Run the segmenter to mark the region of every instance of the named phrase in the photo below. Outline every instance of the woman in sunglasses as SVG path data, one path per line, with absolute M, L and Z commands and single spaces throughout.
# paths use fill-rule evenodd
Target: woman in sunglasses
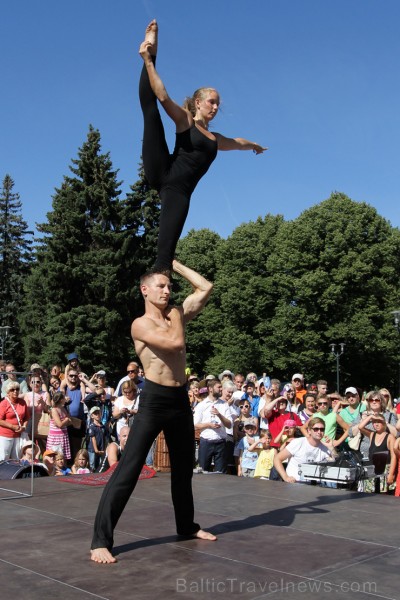
M 301 466 L 303 463 L 316 462 L 331 462 L 335 460 L 337 453 L 331 440 L 325 438 L 325 425 L 323 419 L 319 417 L 313 417 L 307 423 L 307 437 L 297 438 L 290 442 L 287 447 L 274 456 L 274 466 L 283 481 L 290 483 L 295 483 L 303 480 Z M 286 471 L 283 463 L 288 460 Z M 325 442 L 321 441 L 326 439 Z
M 250 419 L 252 419 L 256 428 L 256 431 L 258 431 L 258 420 L 256 417 L 252 417 L 251 412 L 251 405 L 249 400 L 241 400 L 239 406 L 240 412 L 239 416 L 235 420 L 233 426 L 233 437 L 235 445 L 246 435 L 244 429 L 244 422 Z
M 357 416 L 352 423 L 348 433 L 349 433 L 349 438 L 356 436 L 360 431 L 363 435 L 360 445 L 359 450 L 365 459 L 368 459 L 369 455 L 369 438 L 364 434 L 363 430 L 366 429 L 373 433 L 372 417 L 383 414 L 386 423 L 387 431 L 392 434 L 396 439 L 397 435 L 396 425 L 397 421 L 397 416 L 389 410 L 387 410 L 385 397 L 380 392 L 374 391 L 370 391 L 366 397 L 366 410 Z
M 34 374 L 29 377 L 28 383 L 31 391 L 24 394 L 24 399 L 27 405 L 29 413 L 29 423 L 27 429 L 30 437 L 34 436 L 34 438 L 38 443 L 41 451 L 46 450 L 46 440 L 43 440 L 38 437 L 38 424 L 44 411 L 46 413 L 50 412 L 51 404 L 50 396 L 46 384 L 41 376 L 34 372 Z M 32 414 L 34 410 L 34 431 L 32 431 Z
M 389 487 L 394 483 L 397 460 L 394 448 L 397 439 L 388 431 L 387 424 L 384 414 L 380 413 L 371 413 L 366 415 L 367 411 L 363 413 L 363 418 L 359 425 L 360 430 L 368 441 L 368 452 L 369 460 L 375 465 L 375 475 L 380 477 L 364 481 L 363 491 L 368 492 L 373 492 L 388 491 Z M 370 423 L 372 430 L 366 427 Z

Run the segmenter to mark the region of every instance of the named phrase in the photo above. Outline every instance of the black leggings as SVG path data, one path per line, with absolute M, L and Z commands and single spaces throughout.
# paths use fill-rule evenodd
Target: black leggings
M 139 410 L 133 422 L 126 445 L 118 465 L 102 495 L 95 519 L 92 549 L 103 547 L 111 549 L 114 543 L 113 533 L 119 519 L 134 489 L 149 450 L 155 438 L 163 430 L 168 447 L 171 465 L 171 489 L 174 508 L 177 533 L 181 535 L 192 535 L 201 528 L 194 521 L 194 510 L 192 490 L 192 484 L 194 449 L 194 434 L 193 417 L 190 407 L 186 387 L 177 388 L 162 386 L 146 380 L 140 399 Z
M 165 187 L 171 162 L 171 158 L 165 137 L 164 128 L 158 108 L 158 101 L 151 88 L 147 70 L 143 65 L 139 86 L 139 97 L 144 119 L 144 128 L 142 152 L 144 171 L 147 179 L 151 187 L 159 192 L 161 203 L 160 220 L 156 262 L 154 266 L 154 271 L 170 270 L 174 256 L 177 243 L 182 232 L 189 208 L 190 198 L 188 194 Z M 154 62 L 156 57 L 152 57 Z

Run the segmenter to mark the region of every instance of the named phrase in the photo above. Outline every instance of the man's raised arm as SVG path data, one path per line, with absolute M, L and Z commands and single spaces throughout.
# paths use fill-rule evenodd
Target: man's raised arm
M 179 274 L 191 284 L 193 288 L 193 293 L 188 296 L 184 301 L 182 307 L 183 307 L 184 319 L 187 322 L 194 318 L 203 308 L 208 300 L 212 290 L 213 284 L 193 270 L 174 260 L 172 264 L 173 270 L 178 274 Z

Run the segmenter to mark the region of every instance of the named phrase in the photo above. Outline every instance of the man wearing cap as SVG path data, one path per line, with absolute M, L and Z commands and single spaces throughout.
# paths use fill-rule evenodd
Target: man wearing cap
M 232 429 L 232 414 L 228 403 L 221 399 L 222 389 L 222 383 L 217 379 L 211 379 L 207 381 L 208 397 L 197 405 L 194 412 L 194 423 L 195 427 L 200 433 L 200 440 L 198 461 L 202 470 L 207 472 L 211 470 L 211 464 L 213 458 L 215 472 L 227 473 L 227 458 L 226 449 L 227 429 Z
M 145 304 L 145 314 L 133 321 L 131 330 L 136 352 L 143 365 L 146 377 L 138 412 L 134 420 L 126 446 L 118 465 L 104 491 L 97 512 L 91 549 L 91 559 L 96 562 L 109 564 L 117 561 L 111 553 L 114 541 L 114 530 L 140 475 L 147 454 L 155 438 L 163 430 L 169 451 L 171 466 L 171 488 L 177 532 L 181 535 L 212 541 L 216 539 L 214 535 L 201 529 L 194 521 L 194 510 L 192 488 L 194 453 L 194 435 L 193 418 L 187 393 L 185 327 L 204 307 L 212 291 L 212 284 L 193 270 L 174 260 L 172 266 L 174 272 L 182 276 L 192 287 L 192 293 L 186 298 L 181 306 L 170 305 L 171 284 L 170 277 L 164 272 L 150 272 L 141 277 L 140 288 Z
M 349 405 L 342 409 L 339 413 L 341 417 L 346 423 L 351 424 L 356 418 L 358 416 L 365 411 L 366 407 L 362 405 L 357 389 L 351 386 L 345 389 L 345 398 Z
M 303 398 L 307 390 L 304 386 L 304 377 L 303 375 L 299 373 L 295 373 L 292 378 L 292 383 L 295 389 L 296 395 L 297 400 L 302 404 L 303 402 Z
M 104 388 L 106 394 L 110 396 L 111 397 L 115 397 L 114 388 L 111 388 L 113 387 L 107 385 L 106 375 L 107 375 L 105 371 L 103 370 L 99 370 L 92 376 L 91 381 L 94 381 L 97 389 L 102 388 Z

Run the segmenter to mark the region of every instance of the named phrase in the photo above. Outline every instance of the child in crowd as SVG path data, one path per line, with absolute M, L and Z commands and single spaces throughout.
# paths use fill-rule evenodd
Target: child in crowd
M 89 456 L 90 468 L 93 472 L 97 469 L 105 452 L 105 428 L 101 421 L 101 414 L 99 406 L 93 406 L 90 410 L 90 417 L 91 421 L 88 430 L 88 438 L 89 442 L 87 447 Z
M 37 462 L 40 456 L 40 449 L 36 443 L 33 444 L 33 449 L 34 455 L 32 456 L 32 440 L 28 440 L 24 442 L 21 448 L 20 457 L 21 455 L 20 461 L 21 465 L 25 466 Z
M 74 463 L 71 470 L 72 474 L 89 474 L 90 472 L 89 454 L 87 450 L 81 448 L 77 453 L 75 457 Z
M 275 437 L 274 442 L 279 445 L 280 443 L 279 450 L 283 450 L 295 437 L 296 431 L 297 426 L 295 421 L 291 419 L 286 419 L 288 420 L 284 421 L 283 427 L 279 434 Z
M 249 419 L 244 422 L 245 437 L 240 440 L 235 449 L 235 453 L 239 455 L 238 476 L 249 477 L 253 477 L 254 475 L 258 457 L 258 453 L 256 449 L 258 446 L 259 437 L 255 435 L 257 430 L 253 420 Z M 249 450 L 251 446 L 254 450 Z
M 53 476 L 56 474 L 55 461 L 57 455 L 57 451 L 52 449 L 47 449 L 43 454 L 43 463 L 48 471 L 49 472 L 49 476 Z
M 66 397 L 63 392 L 56 392 L 53 397 L 52 402 L 52 406 L 50 414 L 50 418 L 49 435 L 48 433 L 46 448 L 49 449 L 59 448 L 67 459 L 71 458 L 70 444 L 68 434 L 67 426 L 71 424 L 71 420 L 65 407 Z
M 264 433 L 258 442 L 254 442 L 254 444 L 249 447 L 249 451 L 254 449 L 261 444 L 262 445 L 262 449 L 258 457 L 254 474 L 255 478 L 265 479 L 269 479 L 270 473 L 273 466 L 274 455 L 277 453 L 276 449 L 271 446 L 272 436 L 268 430 L 264 432 Z
M 57 476 L 66 475 L 70 475 L 72 470 L 68 468 L 66 464 L 64 454 L 61 452 L 57 452 L 55 459 L 55 475 Z

